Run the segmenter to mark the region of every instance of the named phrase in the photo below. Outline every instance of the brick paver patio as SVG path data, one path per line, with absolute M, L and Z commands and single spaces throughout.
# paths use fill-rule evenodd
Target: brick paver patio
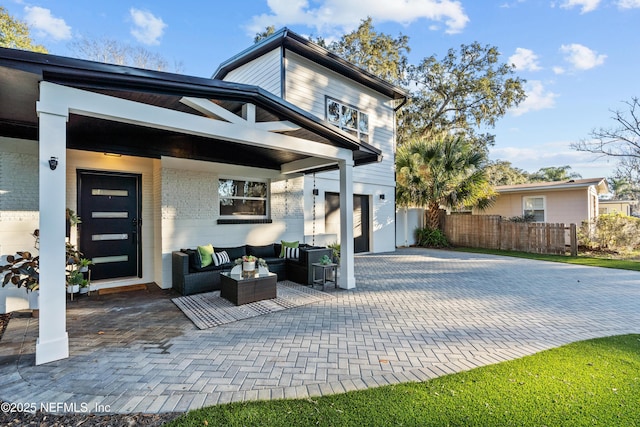
M 12 318 L 0 344 L 0 399 L 9 402 L 56 402 L 80 405 L 110 413 L 184 411 L 214 404 L 233 401 L 317 396 L 400 382 L 417 381 L 527 355 L 570 342 L 601 336 L 640 332 L 640 273 L 636 272 L 576 266 L 504 257 L 420 249 L 400 249 L 394 253 L 356 256 L 357 290 L 332 290 L 332 300 L 199 331 L 170 300 L 174 293 L 156 290 L 84 298 L 68 303 L 67 323 L 70 340 L 70 358 L 34 367 L 38 320 L 27 317 Z

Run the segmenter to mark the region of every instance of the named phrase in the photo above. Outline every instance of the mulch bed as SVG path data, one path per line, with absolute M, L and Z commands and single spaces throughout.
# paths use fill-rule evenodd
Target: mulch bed
M 116 414 L 100 415 L 76 413 L 64 414 L 51 414 L 38 411 L 34 413 L 13 412 L 4 410 L 6 405 L 1 399 L 0 404 L 3 408 L 0 412 L 0 426 L 17 426 L 21 427 L 28 426 L 50 427 L 95 426 L 113 427 L 130 426 L 161 426 L 169 422 L 182 415 L 183 413 L 144 414 L 140 413 L 130 414 Z M 10 314 L 0 314 L 0 341 L 12 315 Z
M 108 415 L 74 414 L 52 415 L 38 411 L 34 414 L 28 413 L 12 413 L 0 412 L 0 426 L 10 426 L 23 427 L 28 426 L 51 427 L 94 426 L 114 427 L 127 426 L 162 426 L 183 414 L 180 413 L 146 414 L 118 414 Z

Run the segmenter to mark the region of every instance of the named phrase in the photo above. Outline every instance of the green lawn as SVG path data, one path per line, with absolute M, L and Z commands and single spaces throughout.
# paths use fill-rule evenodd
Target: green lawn
M 191 412 L 169 424 L 173 426 L 314 426 L 593 426 L 640 426 L 640 335 L 626 335 L 579 342 L 519 359 L 444 377 L 421 383 L 410 383 L 311 399 L 266 401 L 219 405 Z
M 566 263 L 580 265 L 619 269 L 640 271 L 640 261 L 621 259 L 614 259 L 597 257 L 593 257 L 582 255 L 575 257 L 559 255 L 549 255 L 511 251 L 476 248 L 455 248 L 454 250 L 463 252 L 480 253 L 495 255 L 507 256 L 525 258 L 546 261 Z

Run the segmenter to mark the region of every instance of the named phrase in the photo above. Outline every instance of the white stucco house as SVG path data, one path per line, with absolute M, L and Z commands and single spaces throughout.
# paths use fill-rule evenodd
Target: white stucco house
M 394 250 L 394 181 L 395 113 L 407 97 L 403 91 L 346 62 L 285 28 L 222 64 L 211 79 L 139 69 L 16 50 L 0 48 L 0 255 L 33 249 L 33 229 L 40 229 L 40 320 L 35 363 L 45 363 L 69 356 L 65 311 L 65 209 L 75 210 L 83 221 L 68 237 L 93 262 L 92 283 L 104 288 L 153 282 L 162 288 L 171 288 L 171 251 L 208 243 L 224 246 L 297 240 L 314 244 L 341 243 L 340 287 L 355 288 L 353 253 Z M 0 291 L 0 307 L 4 312 L 27 307 L 26 292 L 8 286 Z M 261 188 L 260 194 L 226 193 L 230 182 L 234 188 Z

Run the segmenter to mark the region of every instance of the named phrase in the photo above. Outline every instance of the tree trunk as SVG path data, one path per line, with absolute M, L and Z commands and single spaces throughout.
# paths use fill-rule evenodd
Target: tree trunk
M 434 230 L 440 229 L 440 213 L 439 204 L 435 203 L 429 203 L 428 209 L 426 213 L 427 217 L 427 228 Z

